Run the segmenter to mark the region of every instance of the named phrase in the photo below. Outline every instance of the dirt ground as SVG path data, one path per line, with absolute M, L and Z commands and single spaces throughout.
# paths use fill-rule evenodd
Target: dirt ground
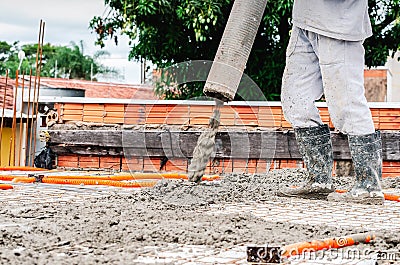
M 171 243 L 198 245 L 208 245 L 220 248 L 225 248 L 237 245 L 256 244 L 287 244 L 307 240 L 338 236 L 360 232 L 365 232 L 361 229 L 341 228 L 316 225 L 303 225 L 285 222 L 267 222 L 248 213 L 220 215 L 207 214 L 212 204 L 259 202 L 272 200 L 290 203 L 290 199 L 277 197 L 276 193 L 279 185 L 297 184 L 305 175 L 305 171 L 301 169 L 293 170 L 276 170 L 265 175 L 235 174 L 224 177 L 221 181 L 197 184 L 180 181 L 162 180 L 154 188 L 114 194 L 88 200 L 80 204 L 63 204 L 55 202 L 48 204 L 23 204 L 19 207 L 3 203 L 0 212 L 0 264 L 128 264 L 137 257 L 139 248 L 146 246 L 161 246 Z M 370 247 L 377 249 L 393 250 L 400 252 L 400 231 L 389 231 L 381 231 L 377 241 Z M 342 189 L 351 187 L 352 178 L 342 177 L 335 180 L 336 187 Z M 400 188 L 400 178 L 385 179 L 383 183 L 385 188 Z M 314 203 L 311 199 L 307 203 Z

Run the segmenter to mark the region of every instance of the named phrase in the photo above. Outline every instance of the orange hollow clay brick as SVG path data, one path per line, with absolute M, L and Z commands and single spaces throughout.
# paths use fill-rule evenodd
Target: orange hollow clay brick
M 143 171 L 146 172 L 156 172 L 160 170 L 160 166 L 161 160 L 160 158 L 144 158 L 143 161 Z
M 172 160 L 168 160 L 164 168 L 165 170 L 170 172 L 174 171 L 179 172 L 186 172 L 187 170 L 188 164 L 188 160 L 186 159 L 170 159 Z
M 100 158 L 97 156 L 80 156 L 79 159 L 79 167 L 82 168 L 99 168 L 100 166 Z
M 139 157 L 127 158 L 123 157 L 122 160 L 121 170 L 126 171 L 142 171 L 143 169 L 143 158 Z
M 117 156 L 101 156 L 100 159 L 100 168 L 103 169 L 109 169 L 120 170 L 121 166 L 121 157 Z

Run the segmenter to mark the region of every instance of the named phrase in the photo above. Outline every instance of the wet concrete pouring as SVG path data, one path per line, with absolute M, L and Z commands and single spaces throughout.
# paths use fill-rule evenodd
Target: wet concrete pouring
M 32 189 L 29 185 L 18 187 L 13 191 L 2 191 L 1 223 L 0 264 L 140 264 L 147 263 L 142 257 L 156 257 L 158 253 L 164 249 L 169 249 L 173 252 L 184 246 L 199 246 L 214 250 L 213 254 L 239 246 L 272 244 L 284 245 L 302 241 L 373 231 L 379 234 L 376 242 L 364 247 L 376 250 L 400 252 L 400 206 L 394 202 L 386 202 L 384 207 L 345 204 L 339 205 L 328 201 L 284 198 L 276 196 L 279 184 L 298 184 L 306 173 L 303 169 L 273 170 L 265 175 L 241 174 L 233 174 L 223 177 L 221 181 L 205 182 L 198 184 L 177 180 L 162 180 L 155 187 L 138 190 L 110 188 L 74 188 L 46 202 L 46 194 L 36 196 L 36 201 L 25 199 L 7 201 L 7 196 L 11 196 L 14 192 Z M 191 250 L 191 258 L 179 263 L 184 254 L 179 254 L 177 259 L 152 259 L 150 264 L 219 264 L 214 260 L 209 263 Z M 384 189 L 400 191 L 400 177 L 383 180 Z M 341 177 L 335 179 L 337 189 L 346 189 L 351 186 L 352 178 Z M 336 216 L 339 218 L 333 224 L 328 221 Z M 49 187 L 37 185 L 36 190 L 45 189 Z M 343 213 L 352 217 L 347 219 L 339 215 Z M 70 196 L 68 200 L 62 200 L 66 195 Z M 80 198 L 81 194 L 92 195 Z

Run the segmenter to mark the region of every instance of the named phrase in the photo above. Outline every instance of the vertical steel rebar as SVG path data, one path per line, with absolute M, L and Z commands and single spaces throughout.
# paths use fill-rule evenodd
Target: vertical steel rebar
M 16 152 L 15 146 L 16 140 L 15 142 L 16 134 L 16 120 L 17 98 L 18 94 L 19 78 L 19 71 L 17 68 L 16 73 L 16 80 L 14 98 L 13 110 L 12 129 L 12 135 L 10 139 L 10 146 L 9 161 L 9 165 L 15 166 Z
M 3 99 L 1 122 L 0 133 L 0 165 L 1 167 L 2 157 L 1 159 L 2 153 L 2 140 L 3 130 L 5 115 L 6 96 L 8 81 L 8 70 L 6 70 L 6 77 L 4 90 Z
M 43 48 L 44 36 L 45 22 L 43 22 L 42 25 L 42 33 L 40 43 L 40 59 L 38 75 L 37 95 L 36 103 L 35 116 L 35 123 L 34 127 L 37 128 L 37 118 L 39 117 L 38 112 L 39 104 L 40 86 L 40 82 L 41 78 L 40 76 L 42 64 L 42 58 Z M 34 154 L 33 158 L 35 156 L 36 148 L 36 142 L 37 134 L 35 130 L 34 137 L 34 146 L 33 150 Z
M 20 113 L 20 121 L 19 136 L 18 153 L 18 161 L 17 165 L 20 166 L 22 149 L 22 145 L 23 121 L 23 107 L 24 89 L 25 87 L 24 82 L 25 78 L 25 74 L 23 71 L 22 86 L 21 104 Z
M 32 106 L 32 116 L 30 134 L 30 139 L 29 144 L 30 142 L 29 149 L 29 153 L 28 166 L 31 166 L 32 159 L 32 155 L 34 155 L 34 149 L 32 152 L 33 147 L 32 143 L 33 139 L 33 134 L 35 133 L 36 135 L 36 130 L 34 133 L 34 124 L 35 126 L 34 120 L 35 116 L 34 115 L 35 108 L 36 94 L 36 89 L 38 73 L 38 69 L 40 44 L 41 37 L 42 31 L 42 20 L 40 20 L 39 33 L 37 51 L 36 55 L 35 70 L 34 89 L 33 99 Z
M 27 155 L 29 156 L 30 141 L 29 138 L 30 134 L 29 133 L 29 126 L 30 116 L 29 118 L 30 112 L 30 107 L 31 95 L 32 77 L 32 69 L 30 69 L 29 77 L 28 94 L 27 114 L 26 129 L 25 148 L 26 152 L 25 153 L 25 159 L 28 159 L 27 156 Z M 25 167 L 27 164 L 27 160 L 25 162 Z M 29 143 L 29 148 L 28 146 Z M 29 164 L 29 161 L 28 162 Z

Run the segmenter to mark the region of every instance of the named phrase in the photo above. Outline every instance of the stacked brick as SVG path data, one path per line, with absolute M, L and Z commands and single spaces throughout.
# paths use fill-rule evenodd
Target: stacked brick
M 77 121 L 81 121 L 91 123 L 120 124 L 160 124 L 181 125 L 185 124 L 192 125 L 204 125 L 208 124 L 209 118 L 214 110 L 214 106 L 210 105 L 188 105 L 166 104 L 113 104 L 75 103 L 54 104 L 58 111 L 60 122 Z M 291 125 L 285 120 L 282 110 L 280 106 L 244 106 L 226 105 L 221 110 L 221 126 L 248 126 L 290 129 Z M 400 108 L 376 108 L 372 107 L 371 111 L 376 129 L 384 130 L 400 130 Z M 334 128 L 327 107 L 319 107 L 320 114 L 323 122 Z

